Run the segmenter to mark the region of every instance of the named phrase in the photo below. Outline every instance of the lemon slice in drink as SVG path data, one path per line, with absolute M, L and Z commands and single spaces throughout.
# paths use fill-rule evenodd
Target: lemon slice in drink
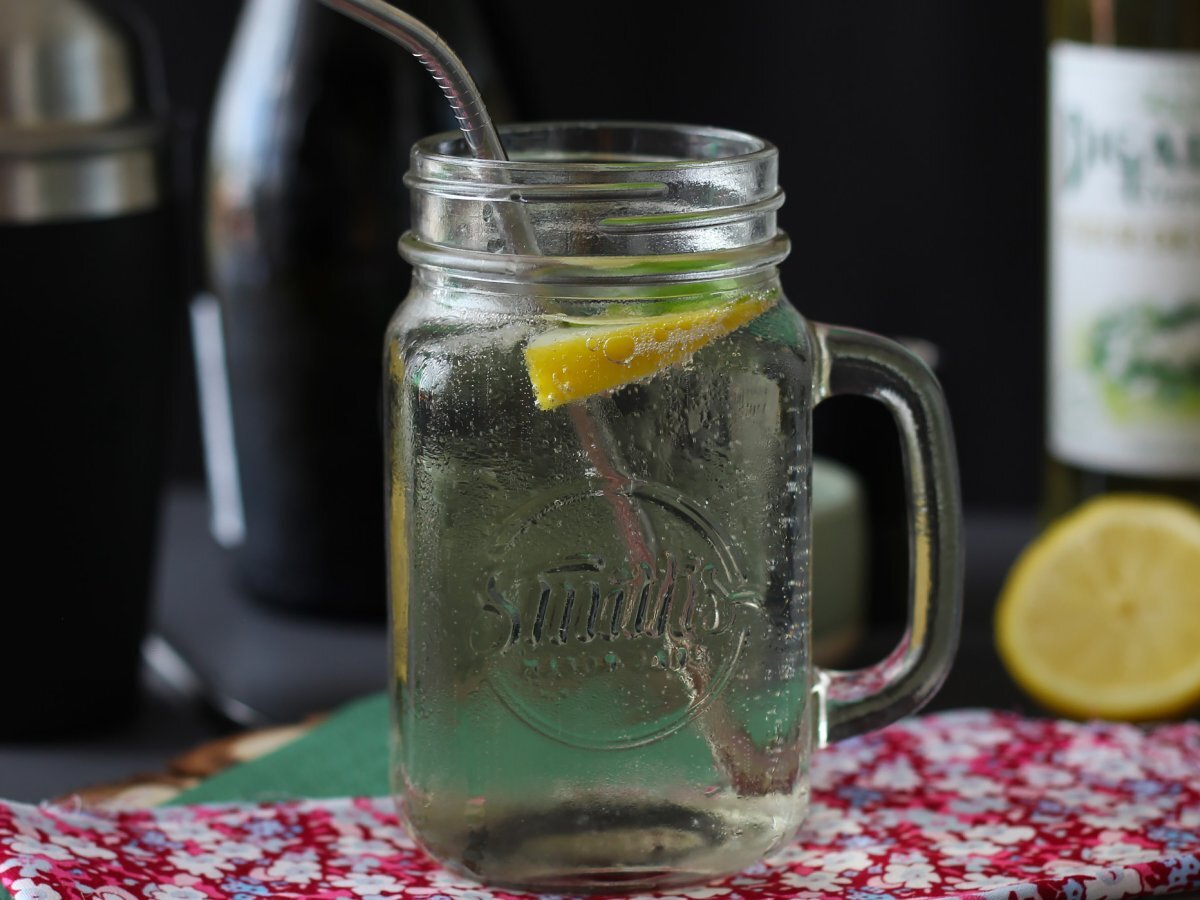
M 603 392 L 651 375 L 669 366 L 683 361 L 702 347 L 731 333 L 751 321 L 775 303 L 775 296 L 747 297 L 703 308 L 622 320 L 602 325 L 564 325 L 536 337 L 526 347 L 525 360 L 538 407 L 547 410 Z
M 1035 699 L 1053 711 L 1078 718 L 1146 720 L 1183 713 L 1200 703 L 1200 515 L 1187 503 L 1145 495 L 1117 494 L 1093 500 L 1054 524 L 1019 556 L 1001 593 L 995 620 L 997 649 L 1011 676 Z

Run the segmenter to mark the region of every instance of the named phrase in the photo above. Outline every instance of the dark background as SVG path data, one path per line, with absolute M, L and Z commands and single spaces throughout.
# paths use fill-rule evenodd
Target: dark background
M 1042 4 L 912 1 L 901 3 L 776 2 L 714 6 L 632 0 L 577 5 L 541 0 L 487 0 L 483 7 L 519 119 L 614 118 L 702 123 L 750 131 L 779 145 L 786 202 L 779 219 L 794 245 L 782 275 L 791 301 L 809 318 L 934 341 L 940 351 L 939 371 L 955 423 L 967 506 L 1032 508 L 1039 491 L 1042 310 Z M 192 171 L 201 170 L 209 105 L 239 8 L 238 0 L 134 0 L 154 23 L 164 44 L 168 85 L 177 119 L 191 132 Z M 898 476 L 887 418 L 868 403 L 837 399 L 817 416 L 818 449 L 842 458 L 884 483 Z M 180 334 L 171 478 L 199 481 L 202 473 L 190 356 Z M 442 0 L 426 16 L 436 28 L 457 0 Z M 192 280 L 203 282 L 202 262 Z
M 440 30 L 475 1 L 509 87 L 511 113 L 498 119 L 616 118 L 709 124 L 753 132 L 780 147 L 780 178 L 789 198 L 779 217 L 794 245 L 782 275 L 789 299 L 809 318 L 933 342 L 956 430 L 968 517 L 966 607 L 960 671 L 937 698 L 940 706 L 985 705 L 1010 708 L 1018 696 L 992 651 L 990 614 L 1003 572 L 1034 529 L 1031 514 L 1040 493 L 1042 344 L 1042 98 L 1044 65 L 1041 3 L 966 3 L 937 0 L 853 4 L 814 0 L 722 5 L 719 18 L 694 5 L 614 0 L 589 5 L 533 0 L 406 0 Z M 185 284 L 175 299 L 169 476 L 176 489 L 166 495 L 154 589 L 156 630 L 187 656 L 200 676 L 202 721 L 187 690 L 185 715 L 174 708 L 179 686 L 147 692 L 146 714 L 108 742 L 13 747 L 0 747 L 0 795 L 35 799 L 152 765 L 213 733 L 206 706 L 214 696 L 249 702 L 279 722 L 332 706 L 382 684 L 384 639 L 378 623 L 334 622 L 288 615 L 250 602 L 231 558 L 210 540 L 201 490 L 204 474 L 185 303 L 208 286 L 199 234 L 209 110 L 242 0 L 95 0 L 139 7 L 162 42 L 185 234 Z M 868 401 L 840 397 L 817 409 L 816 450 L 848 462 L 865 476 L 871 510 L 870 637 L 853 664 L 878 660 L 894 645 L 905 581 L 904 501 L 896 438 L 885 413 Z M 46 579 L 45 602 L 22 605 L 46 614 L 40 627 L 60 636 L 80 601 L 95 606 L 111 587 L 82 588 L 87 566 L 60 559 L 61 528 L 37 536 L 33 572 L 68 570 L 69 579 Z M 53 414 L 71 395 L 54 372 L 60 310 L 50 307 L 39 315 L 51 342 L 30 342 L 39 359 L 21 392 Z M 25 481 L 40 506 L 41 479 L 79 473 L 74 430 L 62 448 L 31 444 L 45 459 Z M 118 520 L 128 498 L 90 511 L 96 532 L 133 546 Z M 430 104 L 441 106 L 437 90 L 413 60 Z M 50 266 L 69 265 L 68 242 L 57 242 Z M 111 615 L 108 630 L 138 636 L 127 620 Z M 13 662 L 14 671 L 37 671 L 36 643 L 28 660 Z M 79 517 L 78 477 L 64 488 Z M 69 654 L 89 670 L 78 679 L 93 679 L 91 654 Z M 60 722 L 61 695 L 40 705 Z M 105 477 L 103 451 L 90 463 L 96 480 Z M 9 272 L 13 297 L 30 287 Z M 119 428 L 88 438 L 96 449 Z M 94 644 L 88 628 L 73 629 Z

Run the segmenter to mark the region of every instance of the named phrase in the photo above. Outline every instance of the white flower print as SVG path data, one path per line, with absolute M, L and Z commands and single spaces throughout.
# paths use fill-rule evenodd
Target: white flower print
M 1009 884 L 984 893 L 986 900 L 1038 900 L 1039 896 L 1038 886 L 1034 884 L 1015 884 Z
M 1081 854 L 1085 859 L 1101 863 L 1118 863 L 1122 865 L 1129 865 L 1161 859 L 1163 855 L 1162 851 L 1158 849 L 1149 849 L 1137 844 L 1119 841 L 1111 843 L 1100 843 L 1092 847 L 1086 848 Z
M 443 868 L 439 868 L 426 874 L 426 879 L 430 885 L 439 888 L 445 888 L 448 893 L 451 889 L 478 890 L 478 885 L 461 876 Z
M 967 799 L 963 797 L 950 802 L 949 808 L 954 814 L 963 815 L 961 814 L 972 815 L 989 812 L 1001 812 L 1009 808 L 1010 800 L 1004 796 L 995 795 L 991 796 L 983 796 Z
M 1010 743 L 1013 738 L 1012 733 L 1005 728 L 981 727 L 967 732 L 967 740 L 980 747 L 992 747 Z
M 840 893 L 843 886 L 849 883 L 849 879 L 837 877 L 834 873 L 827 871 L 815 871 L 807 874 L 802 874 L 795 872 L 786 872 L 781 875 L 781 881 L 785 884 L 794 889 L 815 891 L 831 893 Z
M 214 849 L 214 853 L 220 857 L 227 860 L 253 861 L 261 858 L 263 851 L 261 847 L 252 843 L 226 841 L 217 844 Z
M 884 762 L 879 764 L 866 782 L 872 788 L 887 790 L 910 790 L 920 785 L 922 780 L 909 761 L 903 758 Z
M 1088 897 L 1120 898 L 1129 895 L 1139 895 L 1146 891 L 1140 875 L 1135 869 L 1122 868 L 1098 873 L 1094 877 L 1094 881 L 1087 885 L 1088 889 L 1087 893 Z
M 391 800 L 384 797 L 364 803 L 360 801 L 341 807 L 335 820 L 328 823 L 346 835 L 352 833 L 355 827 L 368 831 L 374 831 L 383 824 L 392 820 L 394 813 Z M 310 800 L 299 804 L 297 808 L 301 811 L 323 811 L 327 804 L 325 800 Z
M 844 742 L 818 753 L 814 761 L 810 777 L 814 785 L 830 786 L 836 781 L 838 776 L 853 775 L 865 769 L 872 761 L 864 752 L 854 753 Z
M 686 897 L 657 894 L 652 895 L 644 894 L 627 895 L 624 900 L 709 900 L 716 897 L 724 897 L 731 893 L 732 888 L 717 886 L 699 889 L 690 889 Z
M 1163 774 L 1171 765 L 1193 774 L 1195 724 L 1178 736 L 1153 737 L 1163 752 L 1138 731 L 981 714 L 973 718 L 935 717 L 903 726 L 910 731 L 881 733 L 823 753 L 813 761 L 831 789 L 817 792 L 799 840 L 787 844 L 771 861 L 694 892 L 658 900 L 731 900 L 748 893 L 812 900 L 851 895 L 868 900 L 919 893 L 1037 900 L 1037 884 L 1067 891 L 1076 900 L 1110 900 L 1177 889 L 1200 870 L 1192 851 L 1200 826 L 1200 809 L 1189 786 Z M 415 900 L 490 900 L 490 892 L 470 880 L 438 869 L 414 851 L 399 828 L 391 801 L 338 799 L 115 813 L 0 803 L 0 870 L 15 900 L 63 900 L 50 873 L 80 882 L 77 894 L 87 900 L 198 900 L 238 894 L 257 900 L 323 892 L 352 900 L 378 900 L 403 894 Z M 1126 782 L 1095 762 L 1060 767 L 1064 752 L 1085 747 L 1124 754 L 1145 777 Z M 930 791 L 932 807 L 903 793 L 913 780 Z M 997 726 L 1010 737 L 1011 749 L 985 747 Z M 1166 860 L 1166 866 L 1141 866 L 1149 859 Z M 1031 841 L 1039 842 L 1036 853 L 1025 853 Z
M 333 879 L 331 883 L 335 886 L 347 888 L 361 897 L 373 895 L 385 892 L 399 892 L 403 887 L 402 883 L 391 876 L 376 874 L 349 874 L 341 878 Z
M 877 827 L 888 829 L 909 825 L 916 825 L 929 837 L 943 837 L 963 832 L 969 827 L 958 817 L 921 809 L 889 809 L 885 808 L 874 811 L 873 820 Z
M 778 865 L 790 865 L 798 861 L 799 856 L 812 851 L 806 845 L 812 842 L 805 840 L 801 840 L 790 844 L 772 854 L 770 858 L 772 862 Z
M 982 873 L 966 873 L 953 882 L 953 887 L 958 890 L 969 891 L 983 891 L 1013 885 L 1015 881 L 1012 875 L 989 875 Z
M 56 890 L 48 885 L 38 884 L 26 877 L 13 882 L 11 886 L 12 900 L 61 900 L 61 894 Z
M 60 834 L 62 826 L 99 835 L 116 833 L 120 828 L 115 821 L 95 816 L 91 811 L 82 807 L 81 808 L 55 808 L 54 817 L 43 815 L 35 826 L 50 835 Z
M 157 823 L 158 827 L 170 841 L 193 841 L 203 844 L 215 844 L 225 839 L 225 835 L 200 821 L 186 820 L 163 820 Z
M 1158 778 L 1172 781 L 1179 780 L 1186 780 L 1194 777 L 1195 768 L 1194 755 L 1190 753 L 1184 753 L 1181 748 L 1161 746 L 1159 750 L 1155 764 Z M 1132 752 L 1137 752 L 1136 747 Z
M 281 853 L 286 849 L 290 847 L 294 847 L 299 841 L 294 838 L 289 839 L 279 838 L 255 838 L 256 844 L 267 857 L 275 856 Z
M 994 717 L 990 713 L 979 711 L 962 711 L 944 714 L 938 720 L 940 737 L 952 735 L 958 740 L 972 745 L 976 749 L 974 755 L 978 755 L 978 749 L 1011 742 L 1013 735 L 1007 728 L 997 727 Z M 914 720 L 903 725 L 918 738 L 931 744 L 939 744 L 941 740 L 929 741 L 927 733 L 930 724 L 923 720 Z
M 1018 776 L 1024 783 L 1033 787 L 1047 788 L 1052 787 L 1065 787 L 1070 785 L 1076 780 L 1076 776 L 1070 772 L 1054 766 L 1030 763 L 1025 765 L 1018 770 Z
M 266 871 L 266 880 L 280 880 L 295 884 L 305 885 L 321 876 L 321 867 L 316 861 L 308 859 L 286 858 L 277 859 Z
M 862 833 L 862 827 L 856 822 L 847 818 L 845 810 L 814 804 L 804 822 L 801 839 L 806 843 L 824 845 L 848 835 L 856 835 Z
M 937 850 L 944 856 L 950 859 L 955 859 L 965 857 L 979 856 L 990 857 L 1002 852 L 1003 848 L 998 844 L 976 839 L 977 840 L 948 840 L 938 843 Z
M 460 900 L 493 900 L 493 895 L 482 891 L 477 887 L 472 888 L 451 886 L 439 886 L 435 887 L 409 887 L 404 890 L 406 895 L 425 897 L 435 895 L 445 895 Z M 625 900 L 637 900 L 633 896 Z
M 17 868 L 19 876 L 25 878 L 33 877 L 53 870 L 53 865 L 49 860 L 30 856 L 15 856 L 0 864 L 0 873 L 12 868 Z
M 940 778 L 935 781 L 938 788 L 957 795 L 958 797 L 971 799 L 996 795 L 1000 789 L 995 779 L 979 776 L 956 776 L 949 778 Z
M 416 846 L 402 827 L 376 824 L 371 830 L 372 838 L 389 844 L 393 853 L 398 849 L 412 849 Z
M 1047 861 L 1041 868 L 1047 873 L 1059 877 L 1090 877 L 1106 870 L 1104 867 L 1086 863 L 1080 860 L 1065 859 Z
M 147 891 L 147 896 L 153 900 L 210 900 L 207 894 L 192 887 L 166 884 L 158 884 Z
M 1034 828 L 1027 826 L 1011 826 L 1003 824 L 988 824 L 975 826 L 965 832 L 965 836 L 970 839 L 981 840 L 1002 844 L 1013 844 L 1032 839 L 1035 835 Z
M 893 863 L 886 866 L 882 880 L 887 884 L 901 886 L 909 888 L 927 888 L 941 881 L 941 876 L 937 874 L 933 865 L 923 862 L 912 862 L 910 863 Z
M 36 856 L 59 861 L 69 861 L 72 857 L 71 853 L 65 848 L 55 843 L 48 843 L 29 836 L 20 835 L 0 842 L 7 843 L 10 851 L 15 855 L 21 855 Z
M 1069 808 L 1087 807 L 1097 810 L 1103 810 L 1111 807 L 1111 795 L 1090 789 L 1081 785 L 1073 785 L 1068 787 L 1046 789 L 1043 795 L 1045 799 Z
M 964 872 L 979 873 L 987 870 L 992 865 L 992 861 L 986 857 L 978 857 L 973 856 L 955 859 L 954 864 L 962 867 Z
M 348 856 L 357 856 L 368 855 L 384 857 L 390 857 L 395 855 L 397 851 L 396 846 L 384 840 L 366 839 L 359 837 L 340 837 L 337 841 L 338 851 Z
M 140 900 L 135 895 L 121 888 L 110 885 L 106 885 L 97 889 L 94 895 L 94 900 Z
M 967 742 L 961 741 L 949 741 L 945 742 L 933 742 L 925 748 L 925 755 L 927 759 L 937 762 L 947 762 L 958 759 L 969 760 L 977 756 L 979 751 L 977 747 Z
M 1085 741 L 1064 750 L 1058 761 L 1085 774 L 1093 775 L 1102 783 L 1114 784 L 1121 781 L 1141 779 L 1145 777 L 1145 770 L 1133 760 L 1127 750 L 1117 746 L 1108 747 Z
M 35 807 L 26 807 L 14 820 L 15 832 L 31 837 L 40 832 L 51 838 L 57 835 L 62 831 L 58 820 L 46 814 L 41 810 Z M 62 819 L 67 821 L 68 815 L 63 815 Z
M 1139 831 L 1143 822 L 1160 817 L 1161 813 L 1155 804 L 1144 803 L 1125 803 L 1117 807 L 1099 810 L 1088 817 L 1089 824 L 1100 828 L 1119 831 Z
M 872 863 L 871 857 L 865 852 L 852 850 L 848 851 L 839 851 L 807 850 L 794 857 L 793 861 L 809 868 L 813 868 L 836 874 L 848 871 L 860 871 L 869 867 Z
M 76 857 L 82 857 L 92 859 L 116 859 L 115 853 L 98 845 L 91 841 L 76 837 L 68 836 L 59 836 L 55 841 L 66 848 Z
M 185 852 L 177 852 L 171 854 L 169 858 L 171 865 L 192 875 L 209 878 L 219 878 L 236 867 L 227 857 L 210 852 L 192 854 Z

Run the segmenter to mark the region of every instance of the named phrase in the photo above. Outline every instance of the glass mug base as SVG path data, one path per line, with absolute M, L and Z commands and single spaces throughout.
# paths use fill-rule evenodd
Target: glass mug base
M 747 868 L 791 841 L 807 810 L 807 797 L 788 794 L 762 797 L 714 796 L 701 804 L 639 801 L 626 797 L 592 797 L 543 808 L 516 805 L 510 810 L 492 810 L 487 828 L 455 827 L 449 823 L 422 822 L 418 825 L 424 850 L 457 873 L 498 887 L 556 893 L 607 893 L 695 886 Z

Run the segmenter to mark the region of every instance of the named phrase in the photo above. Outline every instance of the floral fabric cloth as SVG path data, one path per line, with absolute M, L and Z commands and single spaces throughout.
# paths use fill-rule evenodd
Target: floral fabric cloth
M 1200 890 L 1200 722 L 1165 726 L 1148 734 L 1129 726 L 1030 720 L 998 713 L 962 712 L 917 718 L 819 752 L 812 767 L 813 803 L 805 828 L 796 842 L 772 859 L 725 880 L 682 895 L 700 900 L 779 897 L 878 900 L 959 896 L 1043 900 L 1093 900 Z M 182 807 L 116 813 L 0 802 L 0 878 L 15 900 L 208 900 L 212 898 L 457 898 L 483 900 L 521 896 L 485 888 L 448 873 L 423 856 L 404 835 L 388 799 L 355 799 Z

